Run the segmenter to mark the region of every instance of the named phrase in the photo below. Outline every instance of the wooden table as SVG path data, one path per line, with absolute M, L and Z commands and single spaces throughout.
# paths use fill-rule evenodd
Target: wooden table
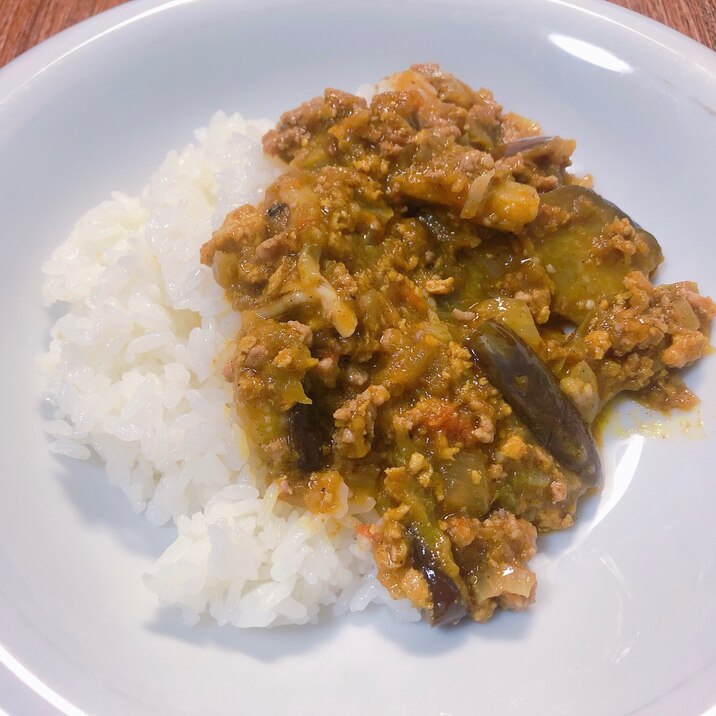
M 51 35 L 94 14 L 120 4 L 123 0 L 0 0 L 0 67 L 15 57 Z M 716 0 L 613 0 L 618 4 L 649 16 L 672 27 L 716 50 Z

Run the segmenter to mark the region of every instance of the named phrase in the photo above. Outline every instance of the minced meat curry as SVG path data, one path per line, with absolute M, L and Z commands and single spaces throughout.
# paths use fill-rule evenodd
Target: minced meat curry
M 541 135 L 538 124 L 502 110 L 488 90 L 475 91 L 435 65 L 417 65 L 395 77 L 370 101 L 333 89 L 287 113 L 264 138 L 265 151 L 287 163 L 286 171 L 267 189 L 263 203 L 236 208 L 201 251 L 244 321 L 224 376 L 234 385 L 238 415 L 271 480 L 278 481 L 284 497 L 318 513 L 338 513 L 349 495 L 374 498 L 379 520 L 358 528 L 371 542 L 380 580 L 394 598 L 406 597 L 436 624 L 466 616 L 486 621 L 497 607 L 522 610 L 533 601 L 536 579 L 526 565 L 535 552 L 536 533 L 571 527 L 579 498 L 600 481 L 599 459 L 588 427 L 612 397 L 626 390 L 658 409 L 688 408 L 697 401 L 675 372 L 704 355 L 714 304 L 690 282 L 656 286 L 649 279 L 663 257 L 656 239 L 567 170 L 575 142 Z

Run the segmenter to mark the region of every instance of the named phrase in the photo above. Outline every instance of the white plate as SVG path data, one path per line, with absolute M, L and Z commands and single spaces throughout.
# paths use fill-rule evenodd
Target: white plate
M 171 530 L 157 530 L 135 515 L 98 469 L 53 459 L 45 448 L 33 359 L 45 343 L 49 319 L 39 305 L 40 264 L 67 234 L 74 219 L 116 189 L 135 193 L 170 148 L 181 146 L 218 109 L 271 117 L 332 85 L 350 90 L 417 61 L 436 60 L 471 84 L 489 86 L 506 107 L 540 120 L 547 131 L 578 138 L 577 170 L 593 172 L 599 189 L 657 235 L 668 256 L 660 280 L 697 279 L 705 292 L 716 294 L 713 206 L 716 159 L 716 54 L 655 23 L 596 0 L 463 0 L 414 2 L 213 0 L 134 1 L 49 40 L 0 72 L 0 301 L 2 341 L 0 532 L 0 704 L 14 714 L 261 714 L 581 714 L 702 714 L 716 703 L 716 561 L 714 548 L 716 363 L 711 357 L 688 377 L 703 398 L 700 426 L 686 437 L 677 422 L 666 428 L 673 437 L 611 435 L 604 455 L 608 479 L 603 494 L 584 503 L 577 529 L 541 540 L 538 603 L 525 614 L 501 614 L 488 625 L 432 630 L 425 625 L 394 625 L 378 610 L 308 628 L 261 631 L 182 627 L 178 612 L 160 609 L 139 578 L 171 538 Z

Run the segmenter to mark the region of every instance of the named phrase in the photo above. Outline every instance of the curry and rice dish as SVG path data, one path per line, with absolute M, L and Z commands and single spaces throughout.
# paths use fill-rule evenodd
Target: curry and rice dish
M 656 239 L 568 170 L 575 142 L 543 135 L 536 122 L 503 111 L 487 90 L 474 90 L 434 65 L 417 65 L 391 79 L 370 101 L 333 89 L 287 113 L 262 139 L 265 152 L 287 164 L 258 203 L 238 206 L 200 251 L 242 321 L 223 367 L 243 429 L 282 500 L 320 515 L 344 514 L 348 499 L 375 505 L 377 520 L 357 524 L 358 534 L 369 541 L 380 582 L 394 599 L 406 598 L 435 624 L 471 617 L 484 622 L 498 609 L 525 609 L 535 598 L 536 577 L 526 564 L 535 553 L 536 534 L 571 527 L 580 497 L 598 486 L 601 469 L 589 427 L 612 398 L 623 392 L 658 410 L 691 408 L 697 401 L 677 372 L 705 354 L 714 305 L 689 282 L 655 286 L 650 279 L 663 257 Z
M 332 89 L 272 122 L 217 113 L 185 148 L 171 152 L 136 197 L 117 193 L 82 217 L 43 267 L 45 305 L 60 304 L 40 366 L 52 412 L 45 424 L 51 452 L 74 459 L 100 459 L 107 477 L 152 524 L 172 523 L 176 535 L 144 581 L 164 604 L 177 605 L 190 624 L 205 617 L 241 628 L 308 624 L 328 610 L 338 616 L 377 604 L 402 620 L 452 623 L 466 616 L 484 622 L 498 609 L 525 609 L 535 598 L 536 577 L 529 567 L 538 534 L 572 526 L 580 497 L 599 488 L 601 468 L 591 429 L 609 401 L 622 392 L 657 410 L 688 409 L 698 401 L 680 380 L 679 370 L 703 356 L 715 305 L 688 282 L 657 286 L 651 279 L 663 256 L 655 238 L 568 170 L 575 142 L 543 134 L 536 123 L 502 110 L 488 90 L 474 90 L 434 65 L 418 65 L 379 84 L 369 100 Z

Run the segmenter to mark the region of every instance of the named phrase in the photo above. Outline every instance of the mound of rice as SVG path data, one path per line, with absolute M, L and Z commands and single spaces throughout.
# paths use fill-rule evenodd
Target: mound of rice
M 211 269 L 198 264 L 199 249 L 234 206 L 256 202 L 283 167 L 263 155 L 260 139 L 271 123 L 218 114 L 195 135 L 197 142 L 170 154 L 139 197 L 117 194 L 81 218 L 70 235 L 45 265 L 44 304 L 65 303 L 67 311 L 52 327 L 50 349 L 39 361 L 55 415 L 45 424 L 53 453 L 82 460 L 95 453 L 104 461 L 109 479 L 123 490 L 133 508 L 158 525 L 173 521 L 179 534 L 144 581 L 166 603 L 179 605 L 190 623 L 206 612 L 219 622 L 246 628 L 315 622 L 322 608 L 331 604 L 335 613 L 361 610 L 372 602 L 386 604 L 402 619 L 418 620 L 419 615 L 406 601 L 394 602 L 377 581 L 369 548 L 355 533 L 357 506 L 348 504 L 344 517 L 320 517 L 278 501 L 276 487 L 266 488 L 257 472 L 247 467 L 245 439 L 234 419 L 231 390 L 220 372 L 240 320 L 213 279 Z

